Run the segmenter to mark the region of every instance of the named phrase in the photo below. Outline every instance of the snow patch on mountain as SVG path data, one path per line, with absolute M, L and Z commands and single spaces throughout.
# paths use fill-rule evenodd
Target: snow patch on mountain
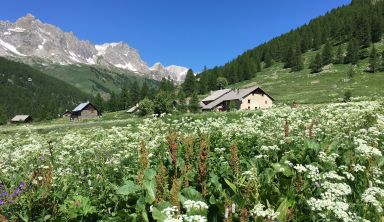
M 19 52 L 16 48 L 16 47 L 8 43 L 7 43 L 0 39 L 0 45 L 4 47 L 6 49 L 20 56 L 25 56 L 25 55 Z
M 172 65 L 167 67 L 154 67 L 149 68 L 146 63 L 142 60 L 138 51 L 127 44 L 123 42 L 114 42 L 95 45 L 87 41 L 80 40 L 71 32 L 64 32 L 59 28 L 52 25 L 43 23 L 32 15 L 28 14 L 25 16 L 17 19 L 15 23 L 4 21 L 0 21 L 0 56 L 13 57 L 19 57 L 23 62 L 36 61 L 29 59 L 34 57 L 41 58 L 37 61 L 46 64 L 54 63 L 63 65 L 76 64 L 85 64 L 102 66 L 106 68 L 115 68 L 127 70 L 158 80 L 164 78 L 168 78 L 178 82 L 182 82 L 188 69 L 184 67 L 176 66 Z

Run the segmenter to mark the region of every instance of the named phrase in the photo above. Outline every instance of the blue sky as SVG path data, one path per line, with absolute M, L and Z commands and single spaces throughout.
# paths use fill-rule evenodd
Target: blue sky
M 139 50 L 142 58 L 150 65 L 158 61 L 165 65 L 176 64 L 192 68 L 196 71 L 200 71 L 204 65 L 211 67 L 224 64 L 243 52 L 303 24 L 320 15 L 336 7 L 349 4 L 351 0 L 227 0 L 110 0 L 106 1 L 96 0 L 2 0 L 0 10 L 0 20 L 14 21 L 27 13 L 31 13 L 42 21 L 58 26 L 65 31 L 72 31 L 81 39 L 90 41 L 97 44 L 107 42 L 115 42 L 122 41 Z

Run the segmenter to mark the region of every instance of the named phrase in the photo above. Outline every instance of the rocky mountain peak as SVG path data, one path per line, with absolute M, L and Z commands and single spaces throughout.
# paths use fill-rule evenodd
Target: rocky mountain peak
M 64 65 L 75 64 L 82 64 L 103 66 L 107 68 L 116 68 L 131 71 L 141 75 L 147 75 L 152 78 L 160 80 L 164 77 L 170 78 L 177 82 L 183 81 L 183 69 L 170 69 L 170 71 L 165 68 L 161 64 L 152 69 L 142 60 L 138 51 L 122 41 L 118 42 L 106 43 L 98 45 L 94 45 L 88 41 L 78 39 L 74 33 L 70 32 L 65 32 L 53 25 L 43 23 L 30 13 L 18 19 L 15 23 L 0 21 L 0 56 L 11 57 L 16 57 L 26 62 L 35 61 L 43 61 L 44 65 L 51 63 Z M 38 60 L 32 59 L 37 57 Z

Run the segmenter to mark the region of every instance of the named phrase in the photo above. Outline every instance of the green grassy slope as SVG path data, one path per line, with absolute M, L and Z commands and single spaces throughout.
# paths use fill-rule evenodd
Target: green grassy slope
M 55 78 L 47 76 L 47 75 L 27 65 L 20 63 L 8 60 L 4 58 L 0 57 L 0 105 L 5 111 L 5 115 L 9 118 L 17 114 L 29 114 L 35 119 L 48 119 L 56 117 L 66 109 L 70 109 L 82 101 L 90 100 L 91 96 L 64 82 Z
M 104 94 L 108 94 L 111 92 L 118 92 L 125 83 L 129 85 L 136 81 L 140 83 L 146 81 L 149 86 L 157 85 L 157 81 L 151 80 L 137 75 L 133 73 L 127 72 L 125 73 L 117 71 L 113 71 L 91 66 L 83 65 L 68 65 L 64 66 L 60 65 L 56 65 L 42 66 L 36 65 L 35 67 L 48 75 L 64 81 L 89 94 L 94 94 L 98 93 Z
M 290 72 L 290 69 L 284 69 L 282 63 L 275 63 L 272 67 L 263 69 L 262 72 L 256 73 L 253 79 L 231 85 L 228 87 L 239 88 L 255 85 L 259 85 L 273 96 L 279 102 L 290 103 L 294 101 L 301 103 L 314 103 L 335 102 L 344 95 L 347 90 L 351 91 L 355 100 L 374 99 L 384 96 L 384 72 L 372 73 L 365 72 L 368 66 L 368 59 L 360 60 L 356 67 L 349 64 L 341 64 L 325 66 L 321 73 L 312 74 L 308 67 L 311 60 L 318 51 L 310 51 L 302 55 L 306 69 L 299 72 Z M 383 41 L 374 45 L 380 52 L 384 50 Z M 348 78 L 348 72 L 352 66 L 356 74 L 353 78 Z

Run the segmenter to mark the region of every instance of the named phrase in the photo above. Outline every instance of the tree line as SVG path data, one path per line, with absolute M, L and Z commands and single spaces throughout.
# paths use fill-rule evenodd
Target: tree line
M 102 112 L 106 111 L 111 112 L 122 110 L 127 110 L 134 106 L 139 106 L 139 114 L 143 116 L 151 114 L 155 114 L 159 115 L 163 113 L 170 113 L 176 110 L 183 112 L 188 111 L 195 112 L 199 109 L 198 105 L 199 101 L 196 93 L 193 93 L 194 86 L 192 85 L 185 86 L 180 89 L 170 80 L 163 78 L 158 86 L 153 87 L 149 87 L 147 83 L 143 82 L 141 85 L 135 80 L 131 86 L 125 85 L 123 86 L 119 93 L 112 92 L 109 99 L 104 99 L 99 92 L 93 100 L 93 104 Z M 187 75 L 189 79 L 192 73 L 194 77 L 193 71 L 189 70 Z

